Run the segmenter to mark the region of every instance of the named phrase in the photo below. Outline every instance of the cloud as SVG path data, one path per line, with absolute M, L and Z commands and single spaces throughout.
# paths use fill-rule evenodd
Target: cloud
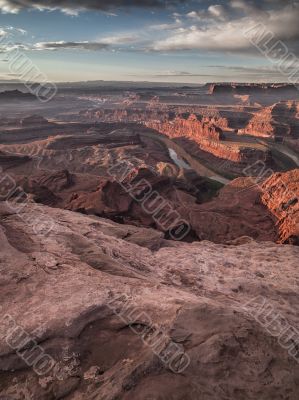
M 263 75 L 272 76 L 281 76 L 281 75 L 280 71 L 275 68 L 266 66 L 255 67 L 239 66 L 230 66 L 216 65 L 212 65 L 207 67 L 208 68 L 216 68 L 223 71 L 226 70 L 235 73 L 248 75 L 247 74 Z M 299 63 L 297 66 L 293 66 L 287 69 L 290 72 L 294 72 L 294 68 L 299 68 Z
M 198 76 L 202 76 L 202 74 L 197 74 L 189 72 L 183 71 L 166 71 L 164 72 L 163 72 L 152 75 L 152 77 L 187 77 Z
M 0 37 L 8 36 L 13 34 L 17 34 L 26 35 L 27 33 L 27 31 L 23 29 L 19 28 L 16 28 L 12 26 L 3 26 L 5 27 L 0 27 Z
M 298 50 L 297 41 L 299 34 L 298 24 L 299 14 L 299 0 L 229 0 L 225 2 L 221 0 L 196 0 L 192 1 L 182 0 L 94 0 L 80 1 L 62 0 L 39 1 L 23 0 L 0 0 L 0 11 L 5 12 L 17 12 L 23 9 L 58 10 L 71 15 L 75 15 L 84 10 L 99 10 L 107 12 L 126 7 L 165 7 L 169 5 L 185 5 L 185 8 L 179 7 L 172 9 L 171 19 L 156 25 L 146 26 L 141 33 L 127 33 L 98 38 L 94 38 L 90 41 L 77 40 L 48 42 L 44 42 L 28 45 L 32 50 L 81 50 L 98 51 L 107 49 L 112 51 L 116 50 L 142 52 L 157 51 L 162 52 L 195 50 L 213 52 L 227 52 L 252 53 L 256 50 L 243 32 L 260 22 L 264 24 L 266 30 L 273 32 L 276 41 L 281 40 L 294 52 Z M 0 37 L 6 33 L 0 27 Z M 25 34 L 20 28 L 19 34 Z M 198 5 L 192 10 L 190 6 Z
M 103 11 L 120 8 L 137 7 L 141 8 L 150 7 L 158 7 L 163 8 L 167 6 L 176 5 L 184 2 L 184 0 L 108 0 L 80 0 L 75 2 L 71 0 L 40 0 L 36 1 L 26 0 L 0 0 L 0 10 L 4 13 L 17 13 L 21 10 L 26 9 L 34 9 L 42 11 L 45 10 L 60 10 L 65 13 L 71 15 L 77 15 L 80 11 L 91 10 L 98 10 Z
M 28 46 L 25 44 L 15 42 L 14 38 L 16 35 L 20 35 L 24 36 L 28 33 L 24 29 L 12 27 L 13 26 L 6 26 L 4 27 L 0 27 L 0 53 L 2 54 L 16 49 L 27 50 Z
M 229 14 L 226 9 L 216 6 L 210 7 L 204 12 L 192 12 L 187 14 L 187 18 L 193 18 L 194 24 L 190 27 L 186 27 L 177 31 L 172 32 L 169 36 L 163 39 L 159 39 L 153 43 L 152 49 L 158 51 L 198 50 L 215 51 L 241 51 L 251 49 L 252 45 L 244 34 L 244 31 L 260 22 L 264 25 L 266 31 L 272 32 L 276 40 L 289 41 L 294 41 L 299 38 L 298 19 L 299 21 L 299 2 L 295 2 L 282 8 L 264 10 L 256 16 L 257 6 L 249 1 L 248 10 L 250 15 L 239 15 Z M 241 6 L 244 0 L 232 0 L 230 6 L 235 8 Z M 218 22 L 211 20 L 211 13 L 218 19 Z M 201 21 L 198 24 L 197 19 Z
M 171 30 L 177 29 L 181 27 L 182 27 L 182 21 L 181 21 L 178 19 L 176 19 L 176 21 L 172 23 L 168 23 L 153 25 L 150 26 L 149 29 L 154 30 L 160 31 Z
M 178 78 L 182 78 L 181 82 L 189 81 L 193 78 L 203 78 L 206 82 L 207 78 L 214 81 L 217 76 L 217 80 L 230 81 L 247 82 L 247 80 L 269 82 L 279 82 L 283 81 L 287 78 L 274 68 L 265 66 L 257 67 L 238 66 L 228 65 L 208 65 L 210 66 L 201 67 L 197 73 L 184 71 L 163 71 L 151 75 L 147 74 L 137 75 L 129 75 L 140 78 L 152 78 L 170 81 L 172 77 L 176 80 Z M 293 69 L 289 71 L 293 73 Z
M 143 77 L 160 78 L 166 79 L 171 77 L 176 78 L 191 78 L 195 77 L 204 78 L 210 78 L 215 81 L 215 78 L 227 81 L 232 81 L 232 79 L 239 82 L 247 82 L 248 80 L 261 81 L 275 82 L 279 81 L 284 81 L 286 77 L 282 75 L 279 71 L 274 68 L 269 67 L 265 66 L 255 67 L 240 66 L 228 65 L 209 65 L 204 67 L 201 67 L 203 72 L 196 73 L 183 71 L 169 71 L 161 72 L 151 75 L 143 75 Z M 292 73 L 295 71 L 291 68 L 290 71 Z
M 63 50 L 82 50 L 97 51 L 106 49 L 110 46 L 106 43 L 100 42 L 91 42 L 87 41 L 77 42 L 67 41 L 69 42 L 63 41 L 58 41 L 56 42 L 40 42 L 35 44 L 32 49 L 35 50 L 41 51 L 46 50 L 52 51 Z
M 217 4 L 215 5 L 210 5 L 207 10 L 203 10 L 193 11 L 187 13 L 187 18 L 188 17 L 196 21 L 196 20 L 201 21 L 206 21 L 210 22 L 211 20 L 215 20 L 224 21 L 228 19 L 229 19 L 229 14 L 227 8 L 222 5 Z
M 176 13 L 174 15 L 174 22 L 166 23 L 162 24 L 152 25 L 148 28 L 151 30 L 156 31 L 164 31 L 178 29 L 182 27 L 183 25 L 183 23 Z
M 114 45 L 131 44 L 137 42 L 139 38 L 138 39 L 137 35 L 123 34 L 118 34 L 120 35 L 116 35 L 103 38 L 100 39 L 100 42 L 107 45 Z
M 230 3 L 231 8 L 244 14 L 252 16 L 256 15 L 263 11 L 263 4 L 262 0 L 260 3 L 250 1 L 240 0 L 231 0 Z
M 15 50 L 19 50 L 23 51 L 30 50 L 30 48 L 29 46 L 25 44 L 8 42 L 9 43 L 1 43 L 0 46 L 0 53 L 4 54 L 8 54 L 7 53 Z
M 209 14 L 214 17 L 220 20 L 226 20 L 228 17 L 228 13 L 224 6 L 220 5 L 211 5 L 208 9 Z
M 154 43 L 152 49 L 158 51 L 198 50 L 216 51 L 239 50 L 249 46 L 248 40 L 241 33 L 242 24 L 227 23 L 205 29 L 202 29 L 194 25 L 189 28 L 182 29 L 180 32 L 176 33 L 165 39 L 159 40 Z
M 127 45 L 134 43 L 139 39 L 136 35 L 122 34 L 101 38 L 95 41 L 65 41 L 43 42 L 39 42 L 34 44 L 31 48 L 32 50 L 41 51 L 75 50 L 99 51 L 109 49 L 122 48 L 117 46 Z
M 205 77 L 209 77 L 213 76 L 211 74 L 195 73 L 188 72 L 184 71 L 164 71 L 166 72 L 161 72 L 153 74 L 133 74 L 127 75 L 131 77 L 146 79 L 147 78 L 153 78 L 157 79 L 161 78 L 161 79 L 169 81 L 169 79 L 176 78 L 183 78 L 189 80 L 186 78 L 200 77 L 207 78 Z
M 7 35 L 7 31 L 2 28 L 0 28 L 0 38 L 1 38 Z

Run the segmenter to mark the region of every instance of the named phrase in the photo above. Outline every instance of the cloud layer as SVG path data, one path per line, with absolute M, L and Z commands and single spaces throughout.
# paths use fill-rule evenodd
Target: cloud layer
M 271 32 L 276 41 L 281 40 L 287 42 L 296 41 L 299 37 L 299 1 L 289 2 L 287 0 L 284 2 L 272 1 L 256 3 L 242 0 L 232 0 L 225 5 L 211 5 L 205 9 L 189 12 L 184 16 L 189 20 L 189 24 L 185 23 L 182 27 L 173 30 L 171 34 L 164 38 L 159 39 L 153 43 L 153 50 L 160 51 L 196 50 L 219 51 L 240 51 L 248 49 L 252 47 L 244 32 L 259 23 L 263 25 L 266 32 Z M 266 2 L 271 8 L 266 9 Z
M 175 5 L 185 2 L 182 0 L 110 0 L 80 0 L 75 2 L 71 0 L 40 0 L 36 1 L 24 0 L 0 0 L 0 10 L 4 13 L 17 13 L 23 9 L 52 10 L 60 10 L 68 14 L 74 15 L 83 10 L 108 10 L 112 8 L 145 7 L 164 7 L 167 5 Z
M 32 50 L 49 50 L 53 51 L 58 50 L 86 50 L 97 51 L 105 49 L 109 46 L 107 43 L 99 42 L 90 42 L 86 41 L 78 42 L 73 42 L 60 41 L 56 42 L 43 42 L 37 43 L 33 46 Z
M 151 26 L 145 26 L 143 32 L 127 32 L 88 41 L 84 39 L 77 41 L 65 41 L 61 38 L 54 42 L 43 42 L 27 45 L 32 50 L 78 50 L 99 51 L 107 49 L 116 50 L 170 52 L 187 51 L 247 53 L 249 54 L 256 50 L 243 32 L 261 22 L 266 32 L 271 32 L 275 41 L 282 40 L 291 51 L 297 54 L 299 33 L 298 23 L 299 17 L 299 0 L 193 0 L 189 1 L 181 0 L 80 0 L 75 2 L 70 0 L 40 0 L 36 1 L 24 0 L 0 0 L 0 11 L 16 13 L 24 9 L 53 10 L 60 10 L 72 16 L 84 10 L 109 10 L 113 8 L 163 7 L 174 6 L 170 12 L 171 18 Z

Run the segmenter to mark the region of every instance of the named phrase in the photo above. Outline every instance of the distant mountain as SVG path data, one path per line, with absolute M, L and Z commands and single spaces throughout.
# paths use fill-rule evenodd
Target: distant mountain
M 0 92 L 0 101 L 15 100 L 31 100 L 29 101 L 37 100 L 36 96 L 30 93 L 25 93 L 21 91 L 16 89 L 17 90 L 13 90 Z
M 217 84 L 209 84 L 205 86 L 208 88 L 210 94 L 237 94 L 241 95 L 248 94 L 246 95 L 255 94 L 268 94 L 289 93 L 293 94 L 298 95 L 298 90 L 295 85 L 281 83 L 283 84 L 258 84 L 254 83 L 246 84 L 222 83 Z

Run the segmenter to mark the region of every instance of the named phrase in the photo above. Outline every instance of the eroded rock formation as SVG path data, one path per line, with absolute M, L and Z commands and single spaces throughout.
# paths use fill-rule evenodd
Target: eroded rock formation
M 270 177 L 263 185 L 263 190 L 262 201 L 276 218 L 279 229 L 280 239 L 280 243 L 290 243 L 299 244 L 299 169 L 294 170 L 286 173 L 277 173 Z
M 274 137 L 272 138 L 280 137 L 282 138 L 293 137 L 297 138 L 299 135 L 298 130 L 299 126 L 298 109 L 298 102 L 282 102 L 266 108 L 255 114 L 246 127 L 243 132 L 250 135 L 264 137 Z
M 180 137 L 184 136 L 189 137 L 197 142 L 201 142 L 202 138 L 208 138 L 212 140 L 219 141 L 223 137 L 221 129 L 217 127 L 213 118 L 201 118 L 194 114 L 188 115 L 183 116 L 178 116 L 173 119 L 165 122 L 153 121 L 149 121 L 145 123 L 147 126 L 165 134 L 172 138 Z M 219 125 L 224 125 L 224 121 L 220 121 Z
M 292 338 L 279 338 L 272 324 L 269 328 L 269 306 L 274 310 L 272 317 L 294 330 L 299 322 L 297 287 L 299 279 L 298 270 L 299 249 L 295 246 L 284 246 L 267 243 L 259 244 L 247 238 L 239 240 L 240 245 L 215 245 L 207 241 L 188 244 L 164 241 L 156 231 L 121 225 L 99 218 L 47 207 L 28 204 L 18 216 L 13 207 L 0 203 L 0 236 L 1 242 L 0 275 L 1 293 L 0 306 L 3 311 L 0 327 L 0 397 L 4 399 L 23 400 L 94 399 L 119 400 L 191 400 L 248 399 L 252 397 L 267 400 L 289 399 L 298 400 L 298 349 Z M 46 232 L 36 230 L 40 224 L 47 227 Z M 38 357 L 42 357 L 43 363 L 38 363 Z
M 20 124 L 21 126 L 26 127 L 38 126 L 38 127 L 42 126 L 46 126 L 51 123 L 45 118 L 41 116 L 37 115 L 33 115 L 31 116 L 26 117 L 22 119 L 21 118 Z
M 293 96 L 298 96 L 298 90 L 295 85 L 291 84 L 284 84 L 275 83 L 271 84 L 251 83 L 246 84 L 226 83 L 219 84 L 207 84 L 208 92 L 214 95 L 222 94 L 229 95 L 227 94 L 248 95 L 261 95 L 259 94 L 268 95 L 287 95 L 289 100 Z

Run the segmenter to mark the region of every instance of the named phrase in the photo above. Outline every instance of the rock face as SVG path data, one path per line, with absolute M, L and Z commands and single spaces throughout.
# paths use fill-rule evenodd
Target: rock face
M 262 106 L 252 106 L 253 99 L 262 99 L 267 104 L 281 92 L 279 85 L 267 94 L 247 94 L 237 88 L 230 97 L 234 103 L 219 103 L 222 94 L 201 96 L 202 88 L 176 88 L 164 95 L 165 89 L 138 90 L 138 94 L 124 94 L 121 87 L 111 94 L 110 86 L 101 94 L 92 82 L 89 90 L 67 91 L 49 105 L 37 105 L 35 112 L 62 120 L 64 115 L 69 123 L 48 124 L 37 117 L 32 117 L 21 127 L 7 119 L 0 135 L 0 400 L 299 400 L 299 317 L 298 222 L 299 170 L 273 175 L 266 180 L 257 178 L 260 169 L 281 158 L 280 170 L 289 165 L 287 153 L 297 161 L 295 151 L 271 139 L 258 140 L 252 137 L 236 135 Z M 297 125 L 298 108 L 295 102 L 281 103 L 276 100 L 269 117 L 269 137 L 281 137 L 279 132 L 270 132 L 275 121 L 290 128 L 285 137 L 289 143 L 297 143 Z M 33 106 L 15 102 L 3 105 L 2 117 L 20 120 Z M 228 171 L 239 168 L 239 175 L 246 172 L 246 176 L 230 181 L 231 176 L 220 173 L 226 164 Z M 78 114 L 79 96 L 84 98 L 84 112 Z M 145 126 L 148 122 L 166 132 L 162 134 Z M 201 113 L 196 106 L 210 97 Z M 226 104 L 225 110 L 215 109 L 216 104 Z M 86 114 L 89 122 L 79 121 Z M 273 159 L 266 146 L 273 148 Z M 98 105 L 92 109 L 91 97 Z
M 94 109 L 82 112 L 83 118 L 92 121 L 131 123 L 139 123 L 165 135 L 183 146 L 184 149 L 196 156 L 202 161 L 215 164 L 227 161 L 226 166 L 227 171 L 230 176 L 242 176 L 242 170 L 247 166 L 258 161 L 264 163 L 269 167 L 275 170 L 280 170 L 280 165 L 272 154 L 271 149 L 258 143 L 255 139 L 248 138 L 248 135 L 266 138 L 275 138 L 278 142 L 288 137 L 297 137 L 298 127 L 298 102 L 293 101 L 274 103 L 277 99 L 277 95 L 271 102 L 271 106 L 263 108 L 259 104 L 254 107 L 239 106 L 235 107 L 227 106 L 203 107 L 189 106 L 174 106 L 167 108 L 166 104 L 159 104 L 159 106 L 145 109 L 140 106 L 140 108 L 117 109 L 113 108 Z M 245 133 L 246 139 L 242 137 Z
M 147 126 L 167 135 L 172 138 L 181 137 L 189 137 L 195 141 L 200 143 L 203 138 L 208 138 L 212 140 L 219 141 L 223 137 L 222 132 L 220 128 L 216 126 L 217 121 L 214 121 L 213 118 L 200 118 L 194 114 L 189 115 L 187 114 L 184 116 L 177 116 L 172 120 L 164 122 L 152 121 L 146 122 L 146 126 Z M 223 121 L 221 121 L 217 124 L 224 125 Z
M 207 84 L 208 90 L 209 93 L 214 95 L 221 94 L 252 95 L 260 94 L 269 95 L 277 95 L 298 96 L 298 90 L 295 85 L 289 84 L 254 84 L 256 83 L 244 84 L 224 83 L 222 84 Z
M 297 169 L 286 173 L 277 173 L 270 177 L 263 185 L 263 190 L 262 201 L 276 218 L 279 229 L 280 241 L 282 243 L 290 243 L 299 244 L 299 170 Z
M 36 96 L 30 93 L 25 93 L 21 91 L 17 90 L 10 90 L 6 91 L 0 92 L 0 101 L 35 101 L 37 100 Z
M 265 109 L 258 113 L 253 117 L 245 128 L 244 133 L 249 134 L 254 136 L 265 137 L 273 137 L 280 133 L 287 133 L 287 126 L 286 131 L 282 132 L 279 128 L 280 128 L 280 124 L 273 119 L 272 111 L 272 107 Z
M 25 193 L 27 193 L 31 195 L 35 202 L 44 204 L 54 206 L 60 203 L 61 201 L 60 193 L 73 185 L 73 181 L 72 177 L 67 170 L 62 171 L 52 172 L 40 172 L 30 177 L 26 177 L 18 179 L 18 183 Z
M 216 243 L 224 243 L 242 236 L 247 236 L 255 239 L 259 241 L 277 241 L 278 237 L 277 230 L 275 226 L 275 220 L 270 213 L 261 203 L 262 190 L 258 186 L 254 185 L 251 178 L 238 178 L 233 181 L 220 190 L 218 196 L 208 202 L 198 205 L 188 207 L 188 213 L 184 214 L 186 218 L 192 222 L 192 227 L 200 239 L 212 241 Z M 183 212 L 179 206 L 178 211 Z
M 166 135 L 172 139 L 181 138 L 187 139 L 196 144 L 199 149 L 223 160 L 228 160 L 233 162 L 240 163 L 244 166 L 249 165 L 259 160 L 268 163 L 270 157 L 270 153 L 266 151 L 238 145 L 238 144 L 220 141 L 223 137 L 222 129 L 215 125 L 218 123 L 223 126 L 223 122 L 209 118 L 204 118 L 200 122 L 196 116 L 197 115 L 191 115 L 186 119 L 178 117 L 171 121 L 164 122 L 154 121 L 145 122 L 147 126 L 156 130 Z
M 1 298 L 0 351 L 0 398 L 14 400 L 54 400 L 63 399 L 148 400 L 152 399 L 173 400 L 221 400 L 230 399 L 297 400 L 299 393 L 298 337 L 283 337 L 277 327 L 280 322 L 292 332 L 296 332 L 299 321 L 299 303 L 297 294 L 299 278 L 298 265 L 299 247 L 266 243 L 260 244 L 245 238 L 237 245 L 216 245 L 206 241 L 192 244 L 165 241 L 156 231 L 121 225 L 102 219 L 29 203 L 17 215 L 14 204 L 0 203 L 0 234 L 1 246 L 0 269 Z
M 183 137 L 176 141 L 186 149 L 196 156 L 197 150 L 202 151 L 215 157 L 222 161 L 229 161 L 236 163 L 235 168 L 231 168 L 231 170 L 235 170 L 241 172 L 246 166 L 251 165 L 258 161 L 263 162 L 267 165 L 271 165 L 272 156 L 270 151 L 264 150 L 229 142 L 222 142 L 204 138 L 199 141 L 192 140 L 187 137 Z
M 287 145 L 287 146 L 293 149 L 299 154 L 299 139 L 287 139 L 284 141 Z
M 225 243 L 241 236 L 251 237 L 258 241 L 278 241 L 278 234 L 275 224 L 275 220 L 260 200 L 262 192 L 259 188 L 252 184 L 252 178 L 238 178 L 220 190 L 218 196 L 210 200 L 215 194 L 215 189 L 211 183 L 207 181 L 202 182 L 195 176 L 189 183 L 153 173 L 149 168 L 137 168 L 121 171 L 126 178 L 124 184 L 115 176 L 106 177 L 104 176 L 91 179 L 84 175 L 78 174 L 71 174 L 67 171 L 59 171 L 50 173 L 41 172 L 28 178 L 18 178 L 17 183 L 24 191 L 30 195 L 35 202 L 83 213 L 105 217 L 124 224 L 133 224 L 140 227 L 153 227 L 168 237 L 169 230 L 183 223 L 189 224 L 190 229 L 184 238 L 185 241 L 202 240 L 208 240 L 218 243 Z
M 34 115 L 26 117 L 22 119 L 21 118 L 20 125 L 24 127 L 39 126 L 46 126 L 50 124 L 48 120 L 45 118 L 41 116 L 37 115 Z
M 244 176 L 244 170 L 257 163 L 261 163 L 267 166 L 267 167 L 275 169 L 276 167 L 272 157 L 271 151 L 264 149 L 260 149 L 240 146 L 229 142 L 226 144 L 222 142 L 216 142 L 208 140 L 202 140 L 202 144 L 200 146 L 196 143 L 188 138 L 182 137 L 173 140 L 177 143 L 189 154 L 203 161 L 207 165 L 211 165 L 216 170 L 222 173 L 226 172 L 230 176 L 235 177 L 240 176 Z
M 233 104 L 237 100 L 239 104 L 255 106 L 259 105 L 264 106 L 270 106 L 281 101 L 299 101 L 299 92 L 296 85 L 288 84 L 281 84 L 277 83 L 271 84 L 263 83 L 265 84 L 253 83 L 246 84 L 226 83 L 221 84 L 206 84 L 207 96 L 214 100 L 214 104 Z
M 250 135 L 264 137 L 274 137 L 272 138 L 280 137 L 284 138 L 291 137 L 298 138 L 299 136 L 298 130 L 299 126 L 298 109 L 298 102 L 281 102 L 268 107 L 257 113 L 254 116 L 249 122 L 243 132 Z
M 0 151 L 0 167 L 4 170 L 11 168 L 14 168 L 19 165 L 23 165 L 29 162 L 30 162 L 31 158 L 30 157 L 25 155 L 25 156 L 13 154 L 8 153 L 4 151 Z

